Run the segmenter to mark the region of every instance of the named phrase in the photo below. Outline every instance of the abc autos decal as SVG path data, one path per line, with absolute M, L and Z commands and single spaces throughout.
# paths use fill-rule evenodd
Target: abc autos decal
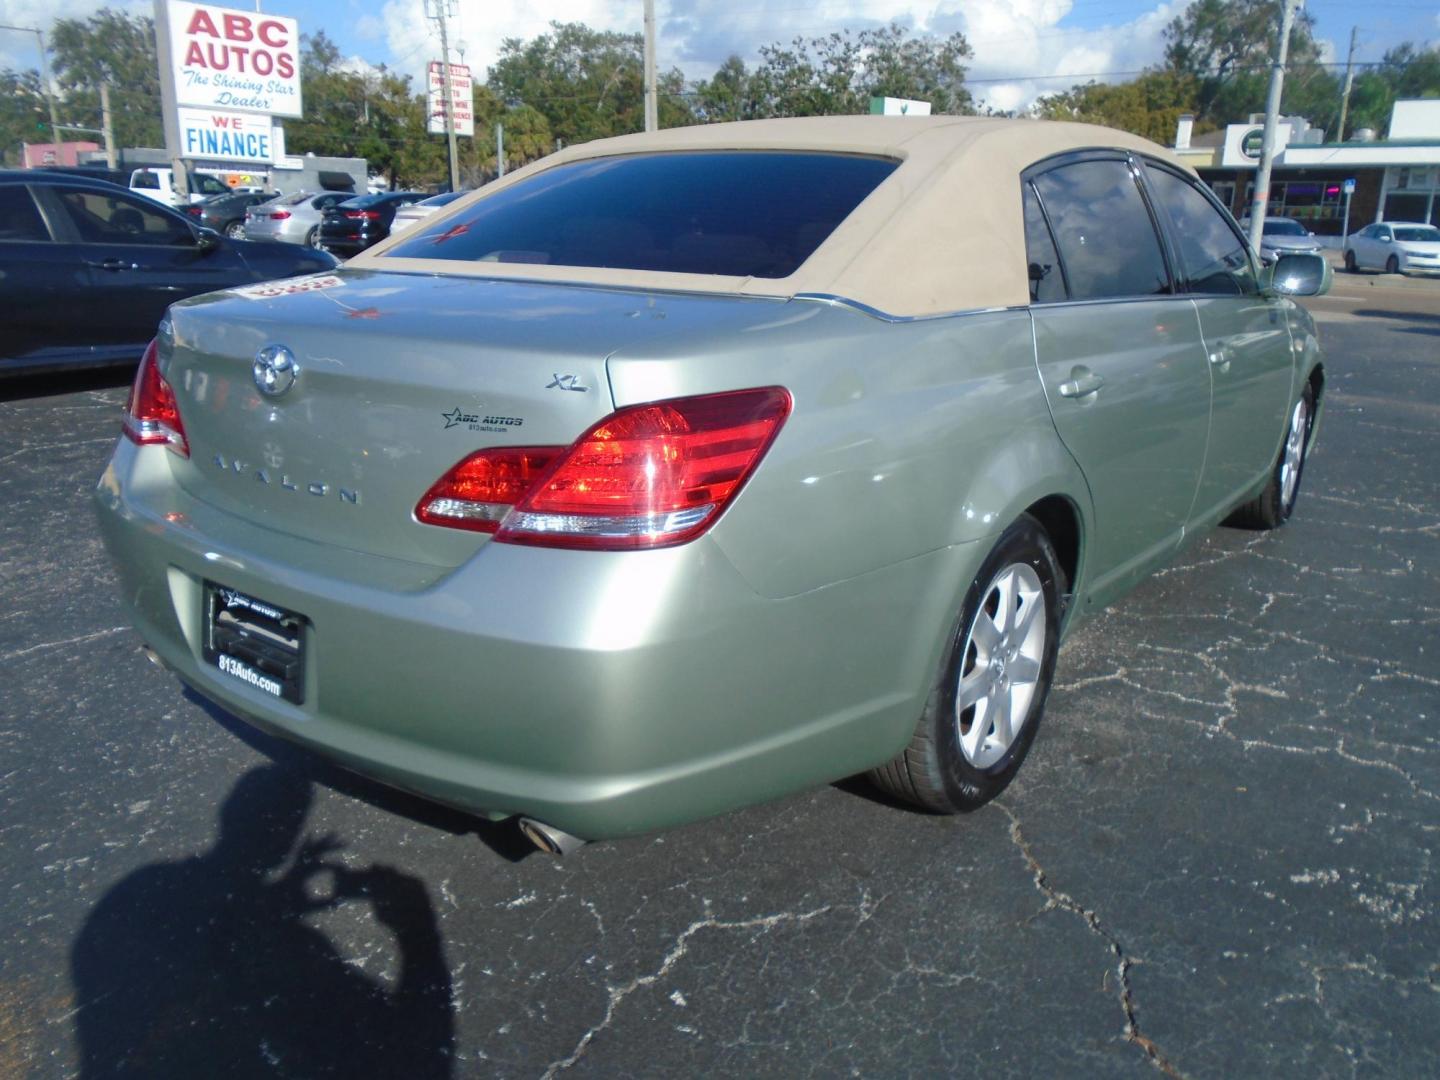
M 171 56 L 178 104 L 203 109 L 239 110 L 277 116 L 302 116 L 298 22 L 290 18 L 172 0 L 168 5 Z

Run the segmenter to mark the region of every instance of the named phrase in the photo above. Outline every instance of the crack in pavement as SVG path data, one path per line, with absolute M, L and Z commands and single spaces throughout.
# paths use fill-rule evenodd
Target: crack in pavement
M 0 662 L 12 660 L 38 652 L 85 642 L 127 631 L 132 628 L 128 625 L 110 628 L 61 640 L 36 644 L 25 648 L 0 655 Z
M 783 912 L 740 920 L 721 920 L 711 915 L 693 922 L 679 935 L 654 972 L 634 978 L 624 985 L 607 987 L 608 1000 L 604 1014 L 599 1023 L 589 1028 L 582 1036 L 569 1056 L 551 1063 L 542 1074 L 542 1080 L 549 1080 L 559 1073 L 572 1067 L 584 1056 L 596 1036 L 611 1024 L 622 1002 L 636 991 L 652 985 L 668 975 L 674 967 L 688 952 L 691 939 L 703 930 L 738 930 L 757 929 L 766 931 L 785 923 L 804 924 L 835 909 L 829 904 L 804 912 Z M 869 919 L 874 907 L 868 904 L 868 897 L 862 897 L 859 907 L 861 920 Z
M 1010 837 L 1032 873 L 1035 886 L 1046 898 L 1045 910 L 1058 909 L 1068 911 L 1081 919 L 1090 931 L 1105 942 L 1117 961 L 1116 968 L 1120 1005 L 1125 1019 L 1124 1034 L 1127 1042 L 1143 1051 L 1152 1065 L 1165 1075 L 1176 1080 L 1185 1080 L 1184 1074 L 1169 1060 L 1156 1043 L 1140 1030 L 1129 974 L 1134 962 L 1115 935 L 1105 928 L 1094 911 L 1085 908 L 1067 893 L 1060 891 L 1051 884 L 1044 869 L 1038 861 L 1024 835 L 1019 818 L 1009 807 L 997 801 L 991 804 L 1010 820 Z

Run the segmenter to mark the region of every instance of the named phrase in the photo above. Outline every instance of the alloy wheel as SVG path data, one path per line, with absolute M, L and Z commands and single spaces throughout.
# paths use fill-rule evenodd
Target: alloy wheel
M 1001 569 L 990 582 L 967 633 L 955 701 L 955 715 L 961 751 L 973 767 L 986 769 L 1003 759 L 1028 720 L 1040 680 L 1046 644 L 1045 596 L 1039 576 L 1029 564 L 1016 562 Z
M 1309 423 L 1309 410 L 1307 400 L 1302 396 L 1293 409 L 1280 470 L 1281 506 L 1287 514 L 1295 501 L 1304 455 Z

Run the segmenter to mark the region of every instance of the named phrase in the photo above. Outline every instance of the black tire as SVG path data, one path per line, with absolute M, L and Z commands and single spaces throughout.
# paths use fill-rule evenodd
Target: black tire
M 1278 528 L 1290 518 L 1297 500 L 1315 420 L 1315 399 L 1313 385 L 1308 383 L 1300 399 L 1287 415 L 1287 435 L 1265 486 L 1257 496 L 1234 510 L 1224 523 L 1228 526 L 1266 531 Z M 1287 499 L 1285 492 L 1285 470 L 1290 439 L 1294 433 L 1296 408 L 1304 405 L 1302 430 L 1300 436 L 1299 461 L 1295 468 L 1294 482 Z
M 241 240 L 244 239 L 244 229 L 243 222 L 239 221 L 233 221 L 226 224 L 223 230 L 224 234 L 231 239 Z
M 318 247 L 318 226 L 310 229 L 307 233 L 304 239 L 304 246 L 314 249 Z
M 1015 777 L 1035 739 L 1052 679 L 1059 638 L 1061 600 L 1067 587 L 1064 573 L 1048 535 L 1036 520 L 1026 514 L 1009 527 L 986 558 L 968 592 L 952 630 L 938 678 L 908 747 L 897 758 L 867 774 L 872 783 L 895 797 L 941 814 L 973 811 L 998 796 Z M 1038 679 L 1011 741 L 998 760 L 982 768 L 973 763 L 961 746 L 962 731 L 968 737 L 977 714 L 974 706 L 958 712 L 955 707 L 961 677 L 974 672 L 978 661 L 970 635 L 982 606 L 996 599 L 995 582 L 1016 563 L 1032 569 L 1040 584 L 1045 632 Z
M 1359 273 L 1358 266 L 1355 255 L 1353 250 L 1347 249 L 1344 254 L 1344 261 L 1345 269 L 1350 273 Z
M 1387 273 L 1392 274 L 1398 274 L 1400 271 L 1398 257 L 1392 254 L 1387 260 L 1385 267 Z

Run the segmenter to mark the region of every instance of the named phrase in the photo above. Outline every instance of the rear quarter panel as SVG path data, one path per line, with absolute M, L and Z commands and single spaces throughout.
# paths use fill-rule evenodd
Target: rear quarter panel
M 1056 435 L 1035 367 L 1031 320 L 1027 310 L 1009 310 L 903 322 L 881 320 L 838 305 L 799 300 L 777 307 L 774 318 L 733 335 L 690 335 L 683 332 L 611 355 L 609 370 L 616 405 L 761 385 L 784 385 L 794 397 L 793 412 L 762 465 L 713 531 L 715 540 L 757 592 L 772 599 L 803 593 L 954 545 L 982 542 L 997 535 L 1033 501 L 1050 494 L 1065 494 L 1088 516 L 1089 497 L 1082 476 Z

